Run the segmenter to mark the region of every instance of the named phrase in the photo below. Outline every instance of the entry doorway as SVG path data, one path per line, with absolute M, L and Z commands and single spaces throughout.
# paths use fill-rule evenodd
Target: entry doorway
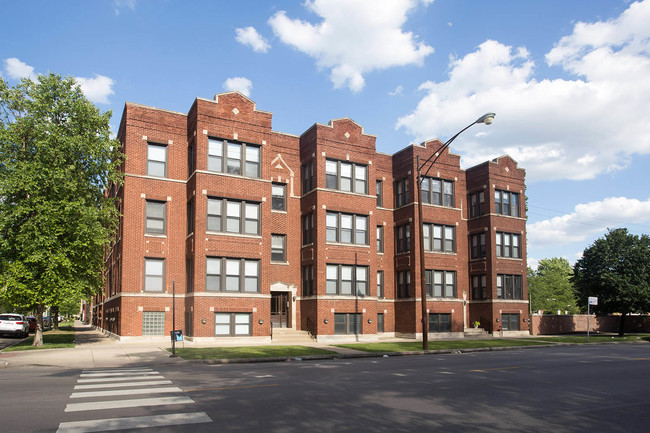
M 289 292 L 271 292 L 271 323 L 273 327 L 280 328 L 286 328 L 290 327 L 291 320 L 290 301 Z

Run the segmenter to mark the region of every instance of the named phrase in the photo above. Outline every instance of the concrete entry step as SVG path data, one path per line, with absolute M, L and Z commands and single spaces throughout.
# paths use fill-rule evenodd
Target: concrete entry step
M 482 328 L 465 328 L 464 331 L 464 337 L 467 338 L 489 338 L 491 337 L 489 333 Z
M 272 343 L 285 344 L 301 344 L 314 343 L 315 341 L 307 331 L 302 330 L 298 330 L 290 328 L 276 328 L 274 327 L 272 331 Z

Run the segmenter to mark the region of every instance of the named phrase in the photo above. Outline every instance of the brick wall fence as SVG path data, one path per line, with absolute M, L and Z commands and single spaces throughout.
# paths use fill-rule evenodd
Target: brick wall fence
M 587 315 L 545 315 L 534 314 L 532 317 L 532 322 L 531 326 L 533 335 L 565 334 L 579 332 L 587 332 Z M 618 332 L 619 326 L 620 316 L 616 315 L 612 315 L 601 317 L 597 317 L 593 314 L 589 318 L 589 324 L 590 332 L 610 332 L 614 333 Z M 627 316 L 625 320 L 625 332 L 650 332 L 650 316 L 636 316 Z

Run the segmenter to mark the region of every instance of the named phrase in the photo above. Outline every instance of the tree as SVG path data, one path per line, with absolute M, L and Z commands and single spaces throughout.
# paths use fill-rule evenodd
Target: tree
M 102 113 L 86 99 L 73 79 L 51 74 L 39 75 L 35 81 L 26 79 L 12 88 L 0 77 L 0 297 L 15 309 L 28 309 L 37 311 L 38 323 L 34 346 L 42 345 L 42 313 L 47 306 L 60 305 L 65 299 L 94 295 L 103 283 L 103 254 L 114 234 L 118 214 L 114 201 L 105 192 L 110 185 L 120 185 L 121 179 L 118 169 L 122 159 L 117 140 L 110 139 L 110 112 Z
M 575 263 L 573 279 L 580 305 L 587 305 L 587 297 L 592 296 L 598 297 L 598 304 L 592 308 L 596 314 L 620 313 L 619 336 L 624 335 L 625 317 L 631 313 L 647 313 L 650 309 L 650 238 L 647 234 L 640 236 L 629 234 L 626 228 L 609 230 L 605 237 L 597 240 L 583 252 L 583 257 Z
M 578 312 L 573 286 L 570 280 L 573 273 L 570 263 L 564 258 L 541 259 L 536 272 L 528 267 L 528 289 L 531 296 L 532 308 L 534 311 L 543 310 L 551 312 L 555 312 L 559 310 L 568 312 L 573 314 Z

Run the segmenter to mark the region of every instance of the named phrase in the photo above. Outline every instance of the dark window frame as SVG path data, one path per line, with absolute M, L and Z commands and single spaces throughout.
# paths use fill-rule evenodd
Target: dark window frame
M 335 329 L 334 334 L 339 335 L 361 335 L 363 332 L 363 317 L 362 313 L 334 313 L 334 327 Z
M 428 313 L 429 327 L 429 332 L 436 333 L 447 332 L 451 332 L 452 318 L 451 319 L 452 313 Z
M 455 206 L 455 182 L 448 180 L 439 178 L 427 177 L 423 177 L 421 187 L 422 194 L 421 195 L 421 199 L 423 203 L 439 206 L 454 208 Z M 450 193 L 447 188 L 450 188 Z
M 286 241 L 287 243 L 287 238 L 286 234 L 272 234 L 271 245 L 271 262 L 278 262 L 287 263 L 287 248 Z M 278 248 L 276 241 L 280 239 L 280 248 Z
M 423 227 L 424 251 L 433 252 L 456 253 L 456 226 L 428 223 L 423 223 Z M 447 239 L 448 229 L 451 229 L 451 239 Z M 436 229 L 440 229 L 440 237 L 435 236 Z M 436 248 L 436 244 L 440 244 L 440 248 Z
M 523 280 L 522 275 L 502 274 L 497 274 L 497 298 L 500 299 L 523 300 Z
M 385 298 L 385 292 L 384 277 L 385 275 L 383 270 L 378 270 L 377 273 L 377 298 L 381 299 Z
M 470 218 L 478 217 L 484 214 L 485 191 L 480 191 L 473 193 L 469 194 L 469 200 L 468 198 L 470 213 Z
M 384 253 L 384 226 L 382 225 L 378 225 L 376 230 L 377 242 L 377 252 L 380 253 Z
M 502 330 L 507 331 L 520 331 L 520 313 L 501 313 Z M 512 326 L 514 323 L 516 326 Z
M 479 300 L 488 299 L 487 286 L 487 275 L 484 274 L 480 275 L 474 275 L 471 277 L 472 291 L 472 300 Z
M 252 313 L 244 312 L 228 312 L 214 311 L 214 337 L 233 337 L 248 336 L 252 336 Z M 230 317 L 229 324 L 230 332 L 227 334 L 217 334 L 217 315 L 226 316 Z M 236 329 L 237 323 L 236 319 L 238 315 L 241 316 L 245 315 L 249 318 L 248 325 L 248 334 L 240 334 L 236 333 Z
M 397 285 L 397 298 L 403 299 L 406 298 L 411 298 L 413 295 L 412 291 L 410 270 L 401 270 L 396 272 Z
M 383 181 L 381 180 L 376 180 L 376 202 L 377 202 L 376 206 L 380 208 L 383 207 Z
M 408 178 L 405 178 L 395 181 L 394 187 L 395 189 L 394 193 L 395 197 L 395 208 L 398 208 L 404 206 L 409 203 L 409 183 Z
M 257 202 L 230 199 L 221 197 L 208 197 L 206 209 L 206 232 L 210 232 L 223 233 L 233 235 L 240 235 L 259 236 L 261 233 L 261 204 Z M 239 215 L 236 217 L 228 215 L 228 204 L 240 204 Z M 246 212 L 247 206 L 257 206 L 257 218 L 246 218 Z M 238 220 L 238 231 L 234 231 L 228 230 L 228 224 L 229 220 Z M 219 202 L 220 213 L 210 214 L 211 202 L 215 204 Z M 256 222 L 256 233 L 246 231 L 247 222 Z M 218 221 L 220 227 L 217 229 L 212 221 Z
M 326 266 L 326 294 L 334 296 L 343 296 L 362 297 L 369 296 L 369 266 L 327 263 Z M 344 279 L 343 270 L 349 268 L 351 272 L 350 279 Z M 358 274 L 362 268 L 365 272 L 365 280 L 359 279 Z M 329 274 L 330 269 L 336 269 L 336 274 L 335 279 Z M 345 293 L 344 288 L 349 284 L 350 293 Z
M 205 267 L 205 292 L 212 292 L 235 293 L 261 293 L 261 260 L 229 257 L 224 257 L 206 256 Z M 257 274 L 253 277 L 246 274 L 246 263 L 255 263 L 257 267 Z M 228 263 L 238 262 L 238 274 L 228 273 Z M 234 279 L 236 275 L 238 290 L 228 290 L 228 284 L 229 278 Z M 256 279 L 256 291 L 246 290 L 247 284 L 247 280 Z M 210 272 L 210 262 L 215 263 L 219 263 L 218 272 Z M 215 282 L 218 287 L 215 287 Z
M 410 228 L 410 224 L 409 223 L 405 224 L 402 224 L 395 227 L 396 249 L 396 253 L 398 254 L 410 252 L 411 245 Z
M 327 158 L 326 161 L 326 188 L 339 191 L 349 192 L 357 194 L 368 194 L 368 186 L 369 172 L 368 165 L 361 164 L 349 161 L 345 161 Z M 345 176 L 343 168 L 350 166 L 350 176 Z M 336 172 L 328 171 L 328 164 L 331 168 L 331 164 L 336 164 Z M 359 177 L 358 173 L 364 172 L 365 180 Z M 362 187 L 358 187 L 361 181 Z M 345 187 L 349 182 L 349 188 Z
M 521 235 L 516 233 L 496 232 L 496 239 L 495 243 L 496 247 L 496 253 L 497 257 L 504 258 L 521 259 Z
M 331 211 L 326 211 L 326 243 L 336 243 L 352 245 L 369 245 L 369 215 L 362 215 Z M 350 217 L 351 223 L 351 228 L 344 228 L 343 223 L 344 219 Z M 365 221 L 365 231 L 359 228 L 360 221 Z M 329 225 L 333 217 L 335 217 L 336 225 Z M 357 242 L 360 236 L 364 236 L 363 242 Z M 349 237 L 350 241 L 345 240 Z
M 485 231 L 480 233 L 472 234 L 470 236 L 470 259 L 477 259 L 486 257 L 486 235 Z
M 440 298 L 457 299 L 457 272 L 448 270 L 433 270 L 429 269 L 425 271 L 425 285 L 427 293 L 427 296 L 434 298 Z M 449 275 L 453 276 L 453 281 L 450 285 L 447 281 L 447 276 Z M 436 283 L 436 276 L 440 275 L 440 284 Z M 449 294 L 448 290 L 452 290 Z M 436 294 L 437 291 L 440 294 Z
M 302 246 L 313 244 L 313 236 L 314 232 L 313 219 L 314 213 L 312 212 L 308 214 L 302 216 Z
M 313 265 L 309 264 L 311 265 L 306 265 L 302 267 L 302 277 L 303 283 L 302 292 L 302 296 L 306 297 L 315 295 L 313 275 Z
M 494 199 L 495 203 L 495 213 L 501 215 L 516 217 L 520 217 L 521 214 L 520 209 L 520 205 L 519 194 L 512 192 L 503 190 L 495 189 Z
M 287 212 L 287 184 L 283 183 L 273 182 L 272 185 L 272 205 L 271 207 L 272 211 L 280 211 Z M 281 195 L 275 194 L 279 190 L 283 191 Z

